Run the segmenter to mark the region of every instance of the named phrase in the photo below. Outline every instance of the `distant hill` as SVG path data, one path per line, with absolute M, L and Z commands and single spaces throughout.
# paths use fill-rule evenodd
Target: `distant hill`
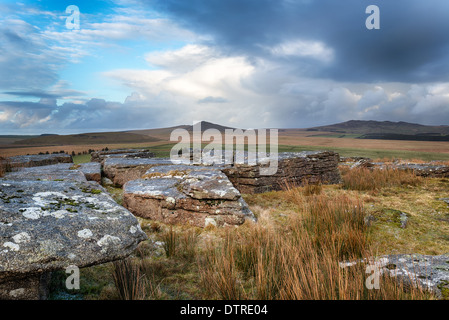
M 68 145 L 77 145 L 100 144 L 132 143 L 149 142 L 153 142 L 160 141 L 160 139 L 150 136 L 126 132 L 101 132 L 97 133 L 88 133 L 69 135 L 45 135 L 32 138 L 15 141 L 14 144 L 18 145 L 35 146 L 45 146 Z
M 449 126 L 429 126 L 404 122 L 378 121 L 368 121 L 352 120 L 345 122 L 336 124 L 305 129 L 279 129 L 280 136 L 290 137 L 296 132 L 310 133 L 310 137 L 354 138 L 365 139 L 405 140 L 428 141 L 449 141 Z M 106 132 L 75 134 L 71 135 L 43 134 L 39 136 L 0 136 L 0 145 L 8 145 L 12 147 L 78 145 L 118 144 L 139 143 L 147 143 L 163 141 L 169 141 L 171 132 L 176 129 L 184 129 L 190 132 L 193 130 L 193 125 L 180 125 L 171 127 L 141 130 L 134 130 L 118 132 Z M 232 127 L 224 126 L 202 120 L 201 125 L 202 132 L 209 129 L 216 129 L 223 134 L 226 129 L 237 129 Z
M 142 135 L 147 135 L 152 137 L 156 137 L 165 140 L 169 140 L 171 132 L 176 129 L 184 129 L 191 133 L 193 130 L 193 125 L 181 125 L 177 126 L 164 128 L 160 128 L 143 130 L 139 130 L 129 131 L 131 133 Z M 234 128 L 220 125 L 205 121 L 201 121 L 201 131 L 203 132 L 209 129 L 216 129 L 222 133 L 224 133 L 226 129 L 236 129 Z
M 88 133 L 68 135 L 47 134 L 43 134 L 39 136 L 31 136 L 29 137 L 23 136 L 21 140 L 18 136 L 14 139 L 8 138 L 8 141 L 14 145 L 21 146 L 48 146 L 71 145 L 83 145 L 106 144 L 135 143 L 142 143 L 164 141 L 169 141 L 171 132 L 176 129 L 184 129 L 190 132 L 194 131 L 192 125 L 181 125 L 172 127 L 152 129 L 127 131 L 121 132 L 108 132 Z M 234 128 L 219 125 L 210 122 L 202 121 L 201 126 L 202 131 L 213 128 L 218 130 L 224 134 L 225 129 L 232 129 Z
M 366 139 L 406 140 L 429 141 L 449 141 L 449 126 L 430 126 L 404 122 L 378 121 L 372 121 L 352 120 L 346 122 L 325 126 L 309 128 L 306 131 L 312 131 L 328 132 L 345 135 L 346 134 L 356 135 L 355 138 Z
M 340 133 L 363 134 L 393 133 L 396 134 L 407 134 L 411 135 L 418 134 L 436 134 L 445 135 L 449 134 L 449 126 L 430 126 L 405 122 L 375 121 L 351 120 L 346 122 L 325 126 L 315 127 L 307 129 L 309 131 L 323 131 Z

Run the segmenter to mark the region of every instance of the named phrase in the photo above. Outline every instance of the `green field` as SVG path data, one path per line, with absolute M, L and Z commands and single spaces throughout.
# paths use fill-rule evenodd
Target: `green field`
M 449 161 L 449 153 L 428 152 L 424 152 L 400 150 L 387 150 L 371 149 L 349 148 L 336 147 L 308 146 L 301 146 L 279 145 L 278 148 L 278 152 L 297 152 L 306 151 L 329 150 L 339 153 L 343 157 L 367 157 L 373 159 L 398 159 L 409 160 L 416 159 L 426 161 L 436 161 L 434 160 Z M 168 144 L 146 147 L 155 153 L 157 157 L 169 157 L 171 148 L 176 144 L 173 143 L 168 143 Z M 208 144 L 203 144 L 202 147 L 204 147 Z M 245 146 L 245 150 L 247 150 L 247 146 Z

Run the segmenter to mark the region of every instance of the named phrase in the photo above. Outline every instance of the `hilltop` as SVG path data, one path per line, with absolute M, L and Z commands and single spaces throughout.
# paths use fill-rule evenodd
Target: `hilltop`
M 155 137 L 164 140 L 169 140 L 171 132 L 176 129 L 186 129 L 190 134 L 193 130 L 193 125 L 181 125 L 177 126 L 169 127 L 165 128 L 161 128 L 141 130 L 137 130 L 129 131 L 131 133 L 148 136 Z M 209 129 L 215 129 L 222 133 L 224 133 L 226 129 L 234 129 L 236 128 L 221 125 L 205 121 L 201 121 L 201 131 L 203 132 Z
M 157 138 L 126 132 L 101 132 L 99 133 L 88 133 L 69 135 L 61 135 L 49 134 L 23 139 L 16 138 L 12 143 L 16 145 L 27 146 L 46 146 L 69 145 L 79 145 L 98 144 L 121 143 L 155 142 L 161 140 Z
M 373 121 L 351 120 L 346 122 L 330 125 L 310 128 L 306 131 L 314 131 L 327 132 L 339 134 L 343 137 L 347 135 L 353 135 L 354 138 L 367 139 L 405 140 L 430 141 L 449 141 L 449 126 L 432 126 L 403 122 L 379 121 Z

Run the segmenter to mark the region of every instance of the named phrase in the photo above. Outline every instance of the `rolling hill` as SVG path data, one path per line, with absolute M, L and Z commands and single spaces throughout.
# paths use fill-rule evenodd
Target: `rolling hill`
M 155 137 L 164 140 L 169 140 L 171 132 L 176 129 L 184 129 L 191 133 L 193 130 L 193 125 L 181 125 L 172 127 L 164 128 L 160 128 L 154 129 L 140 130 L 128 131 L 131 133 L 148 136 Z M 222 133 L 224 133 L 226 129 L 236 129 L 234 128 L 220 125 L 205 121 L 201 121 L 201 131 L 203 132 L 209 129 L 216 129 Z
M 44 135 L 32 138 L 13 141 L 13 144 L 17 145 L 36 146 L 45 146 L 68 145 L 80 145 L 99 144 L 122 143 L 130 143 L 153 142 L 160 141 L 159 138 L 138 134 L 126 132 L 103 132 L 99 133 L 89 133 L 69 135 Z
M 418 124 L 403 122 L 377 121 L 349 120 L 351 121 L 324 126 L 309 128 L 308 131 L 323 131 L 340 133 L 363 134 L 371 134 L 388 133 L 412 135 L 417 134 L 436 134 L 445 135 L 449 134 L 449 126 L 430 126 Z
M 430 126 L 404 122 L 378 121 L 370 121 L 352 120 L 346 122 L 325 126 L 309 128 L 306 130 L 311 132 L 316 131 L 333 133 L 345 137 L 351 134 L 353 138 L 366 139 L 399 140 L 428 141 L 449 141 L 449 126 Z

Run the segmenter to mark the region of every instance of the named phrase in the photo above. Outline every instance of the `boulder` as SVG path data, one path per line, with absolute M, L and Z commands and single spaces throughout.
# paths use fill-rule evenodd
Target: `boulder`
M 106 158 L 103 164 L 103 170 L 105 177 L 109 178 L 117 186 L 121 187 L 127 182 L 133 180 L 141 178 L 145 173 L 148 169 L 155 166 L 166 165 L 171 165 L 173 164 L 169 158 L 163 158 L 149 159 L 143 158 L 139 159 L 131 158 Z
M 361 168 L 373 168 L 375 166 L 371 160 L 369 159 L 361 159 L 355 162 L 355 163 L 351 165 L 350 169 Z
M 240 225 L 247 219 L 256 220 L 240 193 L 220 170 L 212 167 L 179 165 L 168 165 L 150 168 L 146 173 L 143 179 L 129 181 L 124 186 L 124 206 L 136 215 L 142 217 L 162 221 L 168 223 L 182 223 L 202 227 L 212 224 L 217 226 L 234 225 Z
M 439 298 L 449 298 L 449 254 L 439 255 L 403 254 L 397 254 L 395 255 L 387 255 L 379 257 L 375 259 L 366 259 L 362 261 L 350 262 L 339 264 L 343 268 L 350 267 L 358 263 L 363 263 L 375 267 L 380 275 L 387 274 L 406 286 L 416 286 L 434 293 Z
M 141 229 L 137 220 L 128 210 L 118 205 L 104 189 L 95 182 L 77 181 L 62 181 L 8 180 L 2 179 L 0 183 L 0 299 L 36 299 L 45 298 L 45 290 L 49 272 L 65 269 L 70 266 L 85 267 L 124 258 L 129 255 L 146 236 Z
M 88 163 L 83 163 L 71 167 L 72 170 L 78 170 L 83 173 L 87 180 L 90 181 L 94 181 L 100 183 L 101 183 L 102 175 L 102 167 L 100 163 L 94 162 L 90 162 Z
M 96 162 L 103 162 L 107 158 L 151 158 L 155 157 L 155 154 L 146 149 L 113 149 L 115 150 L 101 151 L 96 151 L 91 154 L 91 161 Z
M 321 183 L 328 184 L 339 183 L 341 179 L 338 167 L 339 159 L 339 154 L 329 151 L 304 151 L 306 152 L 284 153 L 279 153 L 277 172 L 273 175 L 260 175 L 260 169 L 267 165 L 268 159 L 262 159 L 255 164 L 245 163 L 234 163 L 232 167 L 226 167 L 222 169 L 229 179 L 241 193 L 260 193 L 275 190 L 281 190 L 286 184 L 295 185 L 300 185 L 306 183 Z

